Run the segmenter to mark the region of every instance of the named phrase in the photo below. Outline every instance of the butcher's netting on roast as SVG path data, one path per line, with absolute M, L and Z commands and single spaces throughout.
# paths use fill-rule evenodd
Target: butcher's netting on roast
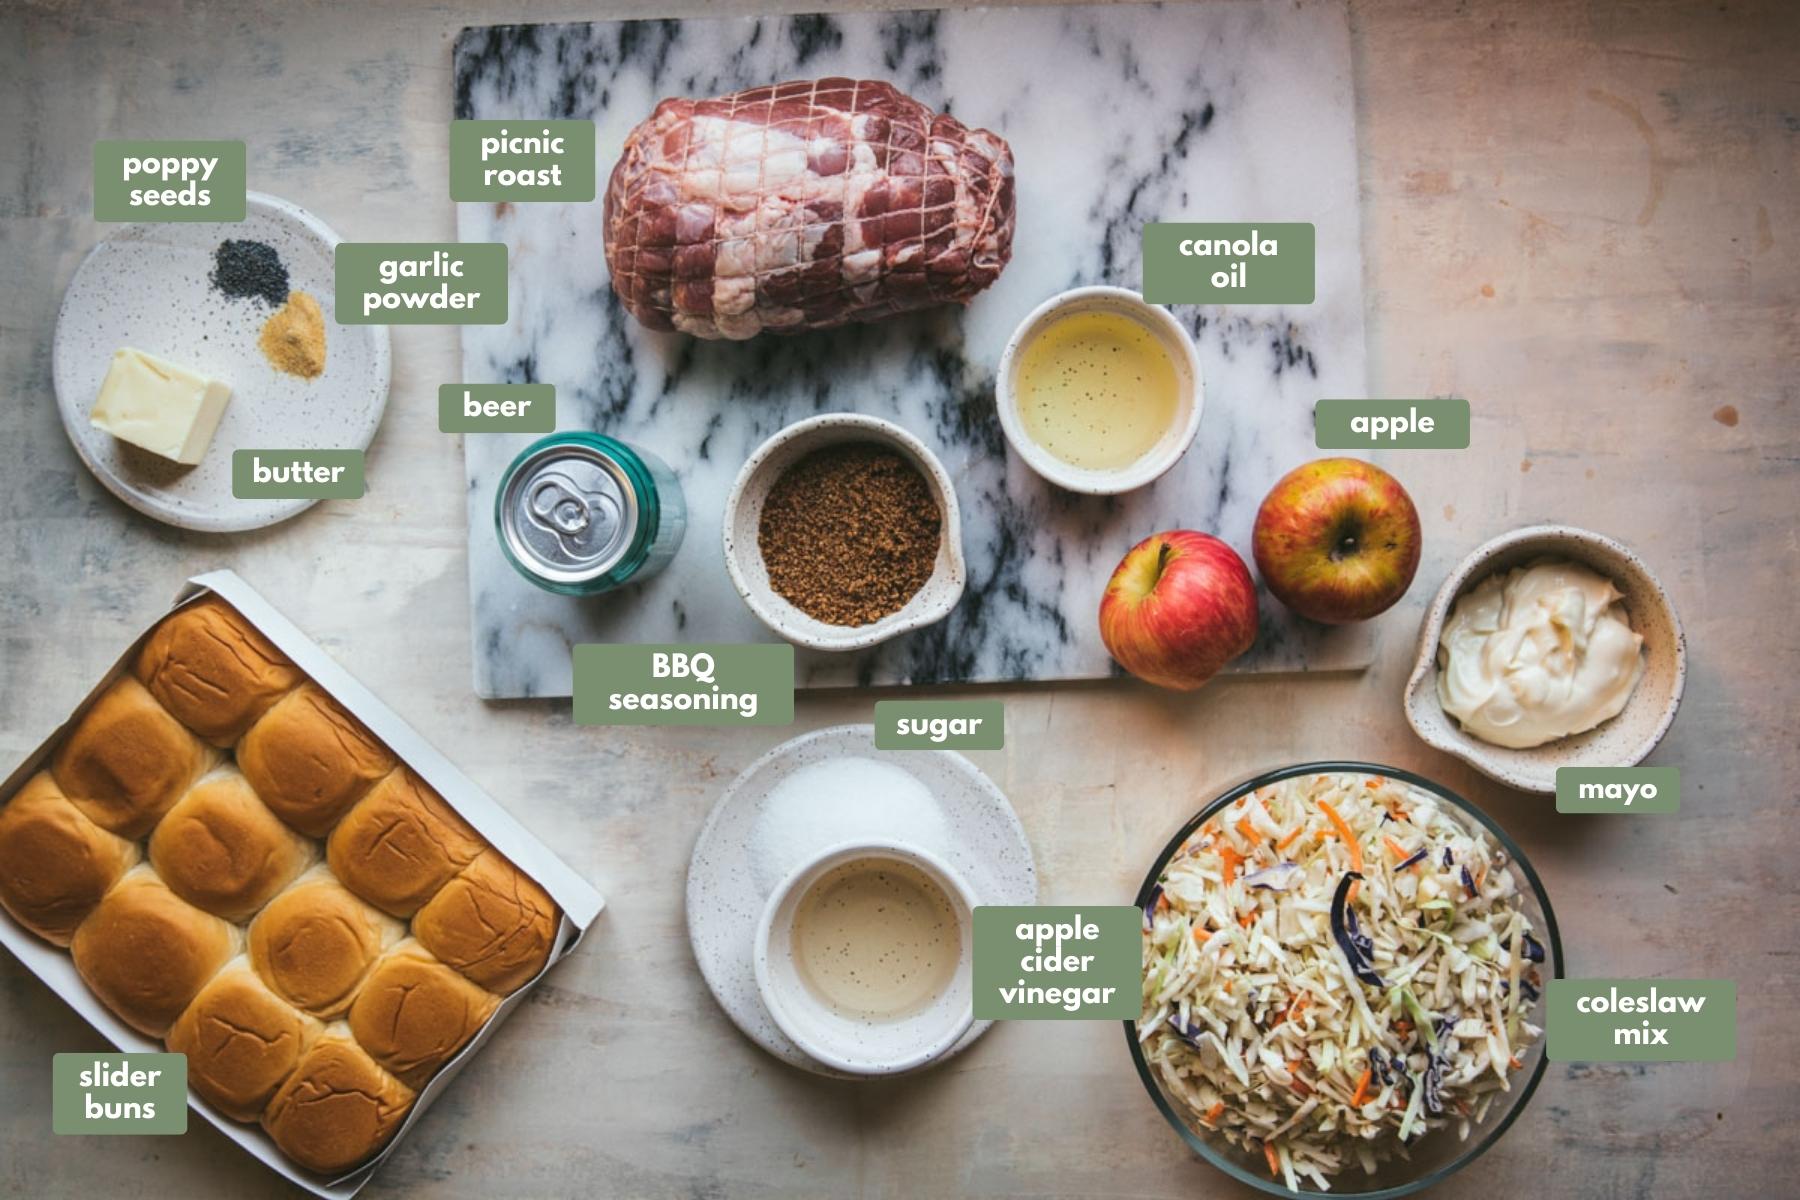
M 995 279 L 1011 251 L 1011 153 L 1000 138 L 934 112 L 884 82 L 829 79 L 778 84 L 708 100 L 668 99 L 631 136 L 607 191 L 607 253 L 616 289 L 632 312 L 650 325 L 745 334 L 764 328 L 818 328 L 971 297 Z

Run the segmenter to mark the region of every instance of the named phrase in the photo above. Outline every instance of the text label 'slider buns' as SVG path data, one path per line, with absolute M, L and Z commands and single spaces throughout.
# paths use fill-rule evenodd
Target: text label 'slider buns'
M 440 962 L 410 938 L 397 946 L 373 968 L 350 1010 L 348 1022 L 356 1040 L 387 1069 L 414 1088 L 419 1087 L 468 1042 L 494 1012 L 500 999 Z
M 129 839 L 143 838 L 174 802 L 218 760 L 218 754 L 170 715 L 134 677 L 123 676 L 102 694 L 66 737 L 52 759 L 52 773 L 66 796 L 99 825 Z
M 368 789 L 397 765 L 395 757 L 324 691 L 308 681 L 282 699 L 251 727 L 237 747 L 238 765 L 259 796 L 280 818 L 307 835 L 321 838 Z
M 233 745 L 262 714 L 303 680 L 303 675 L 267 639 L 218 597 L 209 596 L 183 607 L 160 623 L 141 650 L 134 667 L 137 678 L 176 717 L 208 742 L 221 747 Z
M 298 1067 L 277 1092 L 264 1113 L 262 1123 L 281 1150 L 304 1167 L 322 1174 L 336 1175 L 358 1165 L 385 1145 L 402 1123 L 415 1095 L 412 1090 L 388 1073 L 354 1042 L 345 1026 L 339 1024 L 330 1027 L 304 1054 Z
M 532 978 L 548 959 L 556 929 L 556 908 L 546 893 L 502 856 L 490 848 L 454 878 L 414 916 L 413 934 L 430 952 L 482 986 L 502 994 L 510 993 Z
M 76 967 L 91 990 L 123 1021 L 146 1035 L 161 1038 L 204 985 L 238 951 L 241 938 L 237 928 L 185 902 L 166 887 L 149 867 L 140 865 L 118 883 L 74 933 L 71 949 Z
M 194 905 L 232 921 L 246 921 L 315 861 L 315 844 L 295 833 L 267 808 L 239 772 L 227 766 L 210 774 L 188 791 L 158 824 L 149 841 L 149 859 L 171 889 Z
M 0 903 L 24 926 L 56 945 L 67 946 L 78 925 L 88 916 L 108 889 L 140 859 L 137 845 L 97 826 L 65 797 L 47 772 L 38 772 L 0 811 Z
M 240 955 L 214 976 L 177 1020 L 167 1036 L 168 1049 L 188 1056 L 188 1085 L 233 1120 L 255 1122 L 278 1087 L 292 1074 L 304 1052 L 325 1028 L 320 1021 L 292 1007 L 270 990 Z
M 370 968 L 383 952 L 404 937 L 404 926 L 355 898 L 321 867 L 304 876 L 261 911 L 250 926 L 249 954 L 256 971 L 277 994 L 305 1011 L 326 1018 L 343 1015 Z
M 484 849 L 482 838 L 414 773 L 403 767 L 387 775 L 340 822 L 329 837 L 327 856 L 332 869 L 343 883 L 362 898 L 396 916 L 409 917 Z

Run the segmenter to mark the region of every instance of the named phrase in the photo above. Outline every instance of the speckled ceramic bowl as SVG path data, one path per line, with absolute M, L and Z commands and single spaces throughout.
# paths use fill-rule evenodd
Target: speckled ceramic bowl
M 755 615 L 777 634 L 796 644 L 823 651 L 849 651 L 867 648 L 944 618 L 961 598 L 966 580 L 958 505 L 952 481 L 939 459 L 922 441 L 890 421 L 858 414 L 826 414 L 797 422 L 775 433 L 750 456 L 737 476 L 726 503 L 723 525 L 723 546 L 726 566 L 734 587 Z M 758 537 L 763 507 L 771 488 L 787 469 L 809 453 L 831 445 L 873 442 L 889 446 L 908 457 L 922 473 L 942 514 L 941 539 L 934 572 L 904 607 L 868 625 L 834 626 L 810 616 L 771 588 Z
M 1556 769 L 1563 766 L 1620 767 L 1637 765 L 1655 748 L 1674 720 L 1685 681 L 1685 641 L 1674 606 L 1665 589 L 1637 554 L 1610 537 L 1566 525 L 1539 525 L 1517 529 L 1487 542 L 1468 555 L 1444 581 L 1427 612 L 1420 632 L 1416 662 L 1404 694 L 1405 715 L 1415 732 L 1429 745 L 1455 755 L 1491 778 L 1520 790 L 1554 794 Z M 1515 749 L 1493 745 L 1465 732 L 1442 708 L 1438 693 L 1439 641 L 1449 612 L 1462 592 L 1489 576 L 1543 558 L 1560 558 L 1584 564 L 1612 579 L 1621 592 L 1632 628 L 1644 638 L 1645 673 L 1621 713 L 1594 729 L 1533 748 Z
M 757 985 L 768 1011 L 782 1032 L 817 1062 L 851 1075 L 888 1075 L 919 1069 L 947 1055 L 973 1025 L 971 968 L 973 908 L 979 903 L 969 886 L 947 863 L 917 846 L 887 838 L 849 842 L 828 848 L 793 871 L 772 891 L 758 925 L 753 956 Z M 960 934 L 958 960 L 948 986 L 917 1010 L 891 1020 L 838 1012 L 814 993 L 794 952 L 795 919 L 802 901 L 812 886 L 836 868 L 860 860 L 908 864 L 938 886 L 953 912 Z

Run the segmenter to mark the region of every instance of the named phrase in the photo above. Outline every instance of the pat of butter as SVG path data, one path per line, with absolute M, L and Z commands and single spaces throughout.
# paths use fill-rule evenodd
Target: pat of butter
M 229 385 L 136 349 L 126 348 L 116 351 L 89 418 L 92 426 L 172 461 L 191 465 L 199 463 L 207 450 L 230 397 Z

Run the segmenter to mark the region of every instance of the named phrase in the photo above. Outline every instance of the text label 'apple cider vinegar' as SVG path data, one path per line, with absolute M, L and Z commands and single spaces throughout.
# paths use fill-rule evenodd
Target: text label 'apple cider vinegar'
M 1175 365 L 1159 337 L 1138 321 L 1115 312 L 1077 312 L 1055 320 L 1029 340 L 1020 352 L 1016 390 L 1019 414 L 1027 436 L 1052 456 L 1076 468 L 1105 471 L 1127 468 L 1149 454 L 1175 424 L 1180 403 L 1180 389 Z

